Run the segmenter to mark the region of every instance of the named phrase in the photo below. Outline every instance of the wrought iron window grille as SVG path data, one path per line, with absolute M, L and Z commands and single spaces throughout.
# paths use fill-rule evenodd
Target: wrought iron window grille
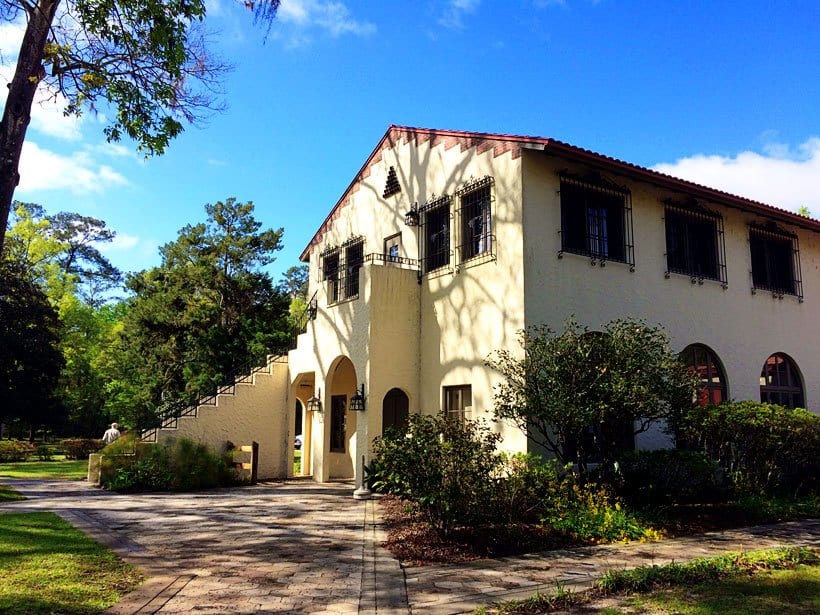
M 562 258 L 565 252 L 589 257 L 591 266 L 604 267 L 607 262 L 620 262 L 628 265 L 632 273 L 635 269 L 631 193 L 629 189 L 597 174 L 583 177 L 563 171 L 560 174 L 561 228 L 559 232 L 561 243 L 557 258 Z
M 762 291 L 770 292 L 773 299 L 782 300 L 785 295 L 795 296 L 800 303 L 804 302 L 798 240 L 797 235 L 782 228 L 773 222 L 762 223 L 749 223 L 749 241 L 752 266 L 750 272 L 752 294 Z
M 725 235 L 722 215 L 710 210 L 691 198 L 683 202 L 665 198 L 664 218 L 667 250 L 666 254 L 667 268 L 664 276 L 669 279 L 673 273 L 688 276 L 692 284 L 703 285 L 705 280 L 712 280 L 720 282 L 723 289 L 728 288 L 725 248 Z
M 439 270 L 450 271 L 452 260 L 452 253 L 450 248 L 452 219 L 450 203 L 452 198 L 448 195 L 443 195 L 429 201 L 419 208 L 420 220 L 420 240 L 422 273 L 426 274 Z
M 360 270 L 364 260 L 364 240 L 360 237 L 354 237 L 344 242 L 341 246 L 328 251 L 323 256 L 323 274 L 326 285 L 326 293 L 328 306 L 357 298 L 360 290 Z
M 475 264 L 495 259 L 495 237 L 492 232 L 492 215 L 494 198 L 492 187 L 495 181 L 490 175 L 479 179 L 472 179 L 457 191 L 456 195 L 459 200 L 458 218 L 459 222 L 458 229 L 459 244 L 456 249 L 462 266 L 473 259 L 479 259 Z

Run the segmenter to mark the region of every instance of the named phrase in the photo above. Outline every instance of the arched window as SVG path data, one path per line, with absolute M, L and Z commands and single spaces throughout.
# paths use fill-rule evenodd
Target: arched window
M 382 421 L 382 433 L 384 434 L 388 428 L 392 428 L 401 431 L 405 430 L 407 426 L 409 417 L 409 400 L 407 396 L 401 389 L 393 388 L 385 395 L 383 402 Z
M 727 382 L 720 362 L 716 355 L 707 347 L 701 344 L 691 344 L 684 349 L 680 356 L 681 360 L 695 372 L 700 380 L 696 400 L 699 405 L 718 404 L 727 400 Z
M 790 408 L 804 407 L 804 395 L 799 372 L 794 362 L 787 356 L 781 353 L 775 353 L 768 358 L 764 364 L 760 377 L 760 397 L 762 402 L 777 404 Z

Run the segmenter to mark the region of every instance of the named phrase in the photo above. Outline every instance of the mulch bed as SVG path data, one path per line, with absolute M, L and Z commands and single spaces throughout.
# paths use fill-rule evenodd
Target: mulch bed
M 487 526 L 472 528 L 457 528 L 446 538 L 442 537 L 416 514 L 406 502 L 392 495 L 379 499 L 388 536 L 384 544 L 404 565 L 417 566 L 446 563 L 460 563 L 485 558 L 494 558 L 575 546 L 580 543 L 542 526 L 521 524 L 505 526 Z
M 457 528 L 447 538 L 443 538 L 418 515 L 407 502 L 392 496 L 384 496 L 379 501 L 388 536 L 384 544 L 404 565 L 417 566 L 465 562 L 485 558 L 494 558 L 564 548 L 578 547 L 588 544 L 538 525 L 487 526 L 474 528 Z M 676 508 L 668 514 L 666 523 L 654 526 L 658 529 L 663 530 L 668 537 L 677 537 L 756 524 L 755 520 L 730 505 L 701 505 Z

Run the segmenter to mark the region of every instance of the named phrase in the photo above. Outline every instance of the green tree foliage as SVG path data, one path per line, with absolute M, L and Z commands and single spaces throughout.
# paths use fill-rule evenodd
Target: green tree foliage
M 97 245 L 111 242 L 117 234 L 107 228 L 104 221 L 70 212 L 60 212 L 55 215 L 47 215 L 43 207 L 37 204 L 17 202 L 15 207 L 5 252 L 25 269 L 30 280 L 40 286 L 55 305 L 59 306 L 65 298 L 75 296 L 92 306 L 99 306 L 104 302 L 105 293 L 118 286 L 122 280 L 122 275 L 100 251 Z
M 802 206 L 799 206 L 797 211 L 798 215 L 808 218 L 812 217 L 811 216 L 811 212 L 810 210 L 807 206 L 803 205 L 800 205 Z
M 179 231 L 177 240 L 161 247 L 162 265 L 129 277 L 127 284 L 132 293 L 122 330 L 121 380 L 112 384 L 117 403 L 129 411 L 134 424 L 145 425 L 154 420 L 156 407 L 180 400 L 192 400 L 231 380 L 231 373 L 247 361 L 262 365 L 268 352 L 284 350 L 289 340 L 288 298 L 276 289 L 270 277 L 262 268 L 274 261 L 273 254 L 281 248 L 282 230 L 261 230 L 261 223 L 253 219 L 253 203 L 240 203 L 232 198 L 206 206 L 207 222 L 185 227 Z
M 615 459 L 625 438 L 631 440 L 654 422 L 675 417 L 691 405 L 696 385 L 694 377 L 670 349 L 668 339 L 662 330 L 634 320 L 616 320 L 607 324 L 601 332 L 592 332 L 570 319 L 560 335 L 545 326 L 531 328 L 521 333 L 522 354 L 499 350 L 488 359 L 488 364 L 504 376 L 494 395 L 496 417 L 515 423 L 530 439 L 550 452 L 562 463 L 577 462 L 584 472 L 590 459 L 597 459 L 608 465 Z
M 304 303 L 307 299 L 309 276 L 309 267 L 305 264 L 290 267 L 283 275 L 279 285 L 280 289 L 292 299 L 301 299 Z
M 32 428 L 32 432 L 41 425 L 59 423 L 62 418 L 62 408 L 57 395 L 58 382 L 64 360 L 58 346 L 61 334 L 61 324 L 56 311 L 40 288 L 30 280 L 25 270 L 19 263 L 6 259 L 0 261 L 0 421 L 19 419 Z
M 119 0 L 112 2 L 97 0 L 6 0 L 0 4 L 0 21 L 10 23 L 25 19 L 26 27 L 14 75 L 10 83 L 0 127 L 0 251 L 3 246 L 7 222 L 15 189 L 19 181 L 19 160 L 36 92 L 40 89 L 67 99 L 66 114 L 76 115 L 108 105 L 106 136 L 110 141 L 118 141 L 124 135 L 134 140 L 147 155 L 162 154 L 171 140 L 183 130 L 183 122 L 195 121 L 204 112 L 219 108 L 214 96 L 220 77 L 228 67 L 209 55 L 202 26 L 207 6 L 206 0 Z M 275 16 L 280 0 L 264 0 L 260 2 L 243 2 L 259 19 L 269 23 Z
M 103 221 L 73 213 L 63 212 L 48 216 L 42 206 L 28 203 L 17 203 L 4 254 L 17 264 L 28 283 L 41 289 L 58 314 L 61 325 L 58 348 L 64 357 L 57 394 L 67 412 L 68 425 L 60 426 L 62 430 L 76 435 L 99 436 L 109 418 L 105 410 L 107 372 L 98 368 L 106 362 L 101 359 L 114 341 L 113 331 L 117 322 L 111 318 L 115 311 L 103 303 L 105 296 L 121 282 L 121 274 L 102 254 L 96 246 L 113 240 L 116 234 L 107 228 Z

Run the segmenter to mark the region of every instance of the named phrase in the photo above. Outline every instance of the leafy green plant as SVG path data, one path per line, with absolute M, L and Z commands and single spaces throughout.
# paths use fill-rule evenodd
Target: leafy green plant
M 35 452 L 35 446 L 28 442 L 15 440 L 0 440 L 0 462 L 13 462 L 24 461 Z
M 73 439 L 65 439 L 61 440 L 60 445 L 67 459 L 87 459 L 89 454 L 97 452 L 104 448 L 105 444 L 101 439 L 79 438 Z
M 655 509 L 675 504 L 708 503 L 727 500 L 730 494 L 730 485 L 717 463 L 706 456 L 704 452 L 673 449 L 640 451 L 624 454 L 610 473 L 604 478 L 613 488 L 619 496 L 632 506 L 644 509 Z
M 649 429 L 651 425 L 676 416 L 691 405 L 696 386 L 695 378 L 671 350 L 668 338 L 662 329 L 634 320 L 614 320 L 604 326 L 602 331 L 591 331 L 570 319 L 560 334 L 545 326 L 532 327 L 520 333 L 522 352 L 497 351 L 488 358 L 487 365 L 499 372 L 503 379 L 495 389 L 494 411 L 498 419 L 512 421 L 534 442 L 543 447 L 562 463 L 575 462 L 584 474 L 593 460 L 609 466 L 623 449 L 632 449 L 635 435 Z
M 41 444 L 36 447 L 36 452 L 37 458 L 41 461 L 53 461 L 54 450 L 52 446 Z
M 406 432 L 391 432 L 375 441 L 373 460 L 368 469 L 369 482 L 375 490 L 404 498 L 415 504 L 432 526 L 446 536 L 456 525 L 477 525 L 492 520 L 497 512 L 493 506 L 496 477 L 500 468 L 500 458 L 495 449 L 500 437 L 474 421 L 460 421 L 441 413 L 435 416 L 415 414 L 410 416 Z
M 231 459 L 229 454 L 217 455 L 206 446 L 181 437 L 163 444 L 136 447 L 133 456 L 125 454 L 119 455 L 119 461 L 122 465 L 105 484 L 106 488 L 119 491 L 137 491 L 158 490 L 187 491 L 211 488 L 238 483 L 239 481 L 231 465 Z
M 557 487 L 542 522 L 583 541 L 600 542 L 659 539 L 661 534 L 647 525 L 637 516 L 613 497 L 606 487 L 595 483 L 582 483 L 569 473 Z
M 679 441 L 688 448 L 703 451 L 720 465 L 733 481 L 738 495 L 758 494 L 775 490 L 797 493 L 817 490 L 820 485 L 820 416 L 802 409 L 788 409 L 780 406 L 749 401 L 744 401 L 714 406 L 696 407 L 679 417 L 675 424 Z

